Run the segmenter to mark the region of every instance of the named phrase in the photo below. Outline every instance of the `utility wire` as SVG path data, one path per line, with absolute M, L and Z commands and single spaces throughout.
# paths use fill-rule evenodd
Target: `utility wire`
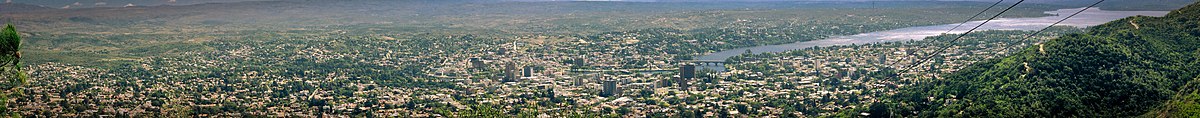
M 1030 38 L 1037 35 L 1050 28 L 1065 21 L 1072 17 L 1077 15 L 1097 5 L 1106 0 L 1100 0 L 1096 2 L 1062 19 L 1052 24 L 1024 37 L 1020 40 L 1013 43 L 1022 43 Z M 1000 51 L 1003 52 L 1007 52 L 1011 49 L 1015 47 L 1017 45 L 1009 45 Z M 998 57 L 1000 57 L 999 53 L 998 53 L 993 56 Z M 982 58 L 974 60 L 977 62 L 981 60 Z
M 1009 10 L 1010 10 L 1021 3 L 1026 0 L 1021 0 L 1010 6 L 988 19 L 968 31 L 961 34 L 957 37 L 949 42 L 946 43 L 950 44 L 946 46 L 941 48 L 923 59 L 907 67 L 900 71 L 910 70 L 908 69 L 919 65 L 923 64 L 933 57 L 938 55 L 943 52 L 950 47 L 956 42 L 965 36 L 969 34 L 978 28 L 998 17 Z
M 1017 42 L 1017 43 L 1021 43 L 1027 40 L 1032 37 L 1037 35 L 1042 32 L 1058 24 L 1063 22 L 1068 19 L 1081 13 L 1087 10 L 1104 1 L 1106 0 L 1100 0 L 1086 7 L 1081 10 L 1074 13 L 1054 23 L 1031 34 L 1026 36 Z M 1006 51 L 1013 47 L 1015 45 L 1010 45 L 1003 49 L 1002 51 Z
M 976 18 L 985 12 L 996 6 L 1000 3 L 1004 1 L 1005 0 L 1000 0 L 990 6 L 986 8 L 982 11 L 976 14 L 968 19 L 967 19 L 963 22 L 956 25 L 956 26 L 949 30 L 941 34 L 945 34 L 950 32 L 958 28 L 964 24 Z
M 993 8 L 999 4 L 1000 3 L 1004 1 L 1005 0 L 1000 0 L 986 8 L 978 13 L 969 18 L 964 20 L 963 22 L 959 23 L 954 27 L 943 33 L 941 34 L 946 34 L 958 28 L 964 24 L 969 22 L 972 20 L 973 20 L 987 11 Z M 911 53 L 906 56 L 907 57 L 912 57 L 916 56 L 915 53 Z M 889 65 L 894 65 L 899 62 L 898 61 L 897 62 L 893 62 L 890 64 L 886 64 Z

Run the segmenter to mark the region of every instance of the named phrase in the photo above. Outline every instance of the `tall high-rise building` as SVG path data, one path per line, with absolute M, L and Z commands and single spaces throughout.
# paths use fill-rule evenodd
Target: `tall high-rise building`
M 475 58 L 470 58 L 470 63 L 474 69 L 481 69 L 485 68 L 485 65 L 482 59 L 477 57 L 473 57 Z
M 663 80 L 659 80 L 657 81 L 659 85 L 657 86 L 662 87 L 667 87 L 673 85 L 670 83 L 674 81 L 665 80 L 667 79 L 661 79 Z
M 695 65 L 687 64 L 683 65 L 679 68 L 679 76 L 682 78 L 694 78 L 695 76 Z
M 515 63 L 510 63 L 512 62 L 508 63 L 507 63 L 504 68 L 504 76 L 502 80 L 502 82 L 515 82 L 517 78 L 516 66 Z
M 613 80 L 604 80 L 602 86 L 603 86 L 603 90 L 601 96 L 608 97 L 616 96 L 620 91 L 618 87 L 617 89 L 617 81 Z
M 887 53 L 882 53 L 884 54 L 880 54 L 879 57 L 878 62 L 882 64 L 887 64 Z
M 814 69 L 814 75 L 819 76 L 823 76 L 821 71 L 823 68 L 823 63 L 819 61 L 815 61 L 814 59 L 813 63 L 814 61 L 813 71 Z
M 689 79 L 680 77 L 677 77 L 673 78 L 676 83 L 677 81 L 678 88 L 681 90 L 687 90 L 689 86 L 688 84 L 688 80 Z
M 586 77 L 583 76 L 578 76 L 571 79 L 574 79 L 574 85 L 577 86 L 581 86 L 585 85 L 584 79 L 582 79 Z
M 534 71 L 532 66 L 524 66 L 522 70 L 522 77 L 532 77 L 532 75 L 533 71 Z
M 573 60 L 573 63 L 572 67 L 577 68 L 582 68 L 587 66 L 586 60 L 583 58 L 577 58 Z
M 508 51 L 508 49 L 506 48 L 501 48 L 495 53 L 498 55 L 506 55 Z

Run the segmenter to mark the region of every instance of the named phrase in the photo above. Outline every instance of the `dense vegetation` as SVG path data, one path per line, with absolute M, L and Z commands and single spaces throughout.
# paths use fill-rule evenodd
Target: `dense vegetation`
M 896 91 L 897 87 L 911 85 L 914 78 L 931 77 L 937 74 L 955 72 L 961 65 L 973 63 L 992 57 L 1002 57 L 1012 53 L 1002 48 L 1011 45 L 1021 46 L 1039 43 L 1062 34 L 1082 32 L 1082 29 L 1073 27 L 1052 27 L 1029 41 L 1011 37 L 1018 37 L 1033 33 L 1033 31 L 999 30 L 980 31 L 964 36 L 959 44 L 964 46 L 949 48 L 946 55 L 935 57 L 932 62 L 933 66 L 924 66 L 915 68 L 899 77 L 891 63 L 907 64 L 914 60 L 915 56 L 906 56 L 910 52 L 917 55 L 932 53 L 936 48 L 921 48 L 926 46 L 948 42 L 958 36 L 957 34 L 946 34 L 928 37 L 922 40 L 917 40 L 817 47 L 774 53 L 744 54 L 727 59 L 731 63 L 726 67 L 735 73 L 722 79 L 723 83 L 736 83 L 758 81 L 766 81 L 768 86 L 779 86 L 779 88 L 767 87 L 754 88 L 757 90 L 794 90 L 793 96 L 805 96 L 811 93 L 833 92 L 816 96 L 778 99 L 767 99 L 762 108 L 780 108 L 789 113 L 802 113 L 811 116 L 826 116 L 841 117 L 858 116 L 866 110 L 854 109 L 866 107 L 879 100 L 880 96 L 887 96 Z M 831 107 L 848 109 L 814 109 Z M 745 96 L 725 95 L 734 97 L 753 98 Z M 805 86 L 819 83 L 820 86 Z M 703 88 L 703 83 L 696 86 Z
M 21 39 L 14 27 L 11 25 L 5 25 L 4 29 L 0 33 L 0 107 L 5 107 L 0 109 L 0 115 L 9 114 L 18 115 L 7 107 L 9 102 L 8 98 L 13 97 L 20 97 L 22 89 L 21 86 L 23 86 L 26 82 L 27 75 L 21 70 L 20 61 L 20 45 Z
M 1195 0 L 1153 0 L 1153 2 L 1149 2 L 1145 0 L 1107 0 L 1095 6 L 1105 10 L 1130 11 L 1165 11 L 1174 10 L 1185 6 L 1190 3 L 1195 2 Z M 1099 1 L 1097 0 L 1083 0 L 1088 2 L 1082 2 L 1078 0 L 1047 0 L 1043 1 L 1027 1 L 1029 2 L 1047 4 L 1057 5 L 1061 5 L 1073 7 L 1084 7 L 1089 5 L 1093 1 Z
M 872 105 L 870 109 L 873 114 L 882 116 L 893 115 L 929 117 L 993 116 L 1010 117 L 1125 117 L 1142 115 L 1165 116 L 1171 114 L 1182 116 L 1196 113 L 1196 85 L 1200 71 L 1200 24 L 1200 5 L 1194 4 L 1161 17 L 1136 16 L 1118 20 L 1090 28 L 1088 32 L 1068 35 L 1044 43 L 1044 47 L 1032 46 L 1006 58 L 994 59 L 971 65 L 958 72 L 950 74 L 943 79 L 929 80 L 916 83 L 893 96 L 892 103 Z M 1156 112 L 1146 113 L 1157 109 L 1161 109 Z
M 757 63 L 741 60 L 731 63 L 733 69 L 756 71 L 724 74 L 698 73 L 704 79 L 694 79 L 691 90 L 665 87 L 646 89 L 627 89 L 621 97 L 598 97 L 601 92 L 599 81 L 577 82 L 566 77 L 598 79 L 566 72 L 576 59 L 586 60 L 583 69 L 672 69 L 681 60 L 700 54 L 742 47 L 787 43 L 907 27 L 953 23 L 986 7 L 984 2 L 846 2 L 659 3 L 619 2 L 490 2 L 407 0 L 395 1 L 366 0 L 362 1 L 283 1 L 143 7 L 29 10 L 20 12 L 0 12 L 20 25 L 27 37 L 22 64 L 33 79 L 8 108 L 29 116 L 62 117 L 94 116 L 139 117 L 151 116 L 192 117 L 495 117 L 628 117 L 639 116 L 662 117 L 792 117 L 830 115 L 846 109 L 864 107 L 909 81 L 890 79 L 893 69 L 878 65 L 899 54 L 921 44 L 946 40 L 947 35 L 928 40 L 815 48 L 786 54 L 805 58 L 788 58 L 790 65 L 816 65 L 797 60 L 806 58 L 839 63 L 807 70 L 772 70 L 786 67 L 777 62 Z M 961 60 L 987 58 L 973 55 L 992 54 L 997 47 L 1008 45 L 1012 37 L 1029 33 L 1025 31 L 988 31 L 966 37 L 968 46 L 952 49 L 962 53 L 949 56 Z M 622 87 L 677 83 L 667 78 L 675 73 L 647 73 L 621 72 L 610 75 L 627 80 Z M 541 76 L 515 82 L 501 82 L 498 78 L 507 73 L 501 65 L 533 66 Z M 1025 17 L 1046 16 L 1043 11 L 1057 9 L 1062 6 L 1032 5 L 1010 10 L 1003 17 Z M 1159 110 L 1169 112 L 1195 106 L 1195 102 L 1179 101 L 1170 103 L 1181 108 Z M 752 60 L 775 60 L 767 57 L 785 53 L 744 56 Z M 475 67 L 470 58 L 483 58 L 483 67 Z M 940 60 L 928 70 L 945 68 Z M 1077 28 L 1046 32 L 1055 35 Z M 945 64 L 963 64 L 951 61 Z

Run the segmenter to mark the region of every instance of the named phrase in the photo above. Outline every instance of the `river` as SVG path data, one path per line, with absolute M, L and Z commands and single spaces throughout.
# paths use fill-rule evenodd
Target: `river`
M 725 50 L 696 57 L 699 60 L 724 60 L 730 57 L 742 54 L 749 50 L 754 53 L 777 52 L 781 52 L 818 46 L 826 46 L 860 44 L 915 40 L 920 40 L 926 37 L 935 36 L 939 35 L 959 24 L 955 24 L 950 24 L 927 26 L 921 26 L 858 34 L 845 36 L 838 36 L 819 40 L 807 41 L 776 45 L 768 45 Z M 1053 11 L 1046 11 L 1045 14 L 1058 14 L 1053 16 L 1022 18 L 1001 18 L 990 21 L 975 31 L 993 30 L 1038 30 L 1045 27 L 1084 8 L 1074 8 L 1072 9 L 1061 9 Z M 1088 27 L 1131 16 L 1141 15 L 1146 16 L 1162 16 L 1170 12 L 1168 11 L 1108 11 L 1095 8 L 1091 8 L 1059 24 L 1063 25 L 1079 27 Z M 950 33 L 962 33 L 984 22 L 984 20 L 968 22 Z M 702 68 L 723 71 L 724 66 L 699 66 Z

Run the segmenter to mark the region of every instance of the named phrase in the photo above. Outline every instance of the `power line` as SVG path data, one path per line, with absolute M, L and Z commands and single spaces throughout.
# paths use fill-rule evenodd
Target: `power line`
M 1013 43 L 1022 43 L 1030 38 L 1031 38 L 1052 27 L 1063 22 L 1068 19 L 1081 13 L 1101 3 L 1106 0 L 1100 0 L 1096 2 L 1062 19 L 1058 21 L 1031 34 L 1025 36 L 1020 40 Z M 1007 46 L 1000 51 L 1002 52 L 1006 52 L 1017 45 L 1009 45 Z M 974 61 L 977 62 L 984 58 L 979 58 Z M 999 53 L 993 55 L 996 57 L 999 57 Z
M 950 32 L 958 28 L 964 24 L 976 18 L 980 15 L 989 10 L 995 6 L 996 6 L 1000 3 L 1004 1 L 1005 0 L 1000 0 L 988 7 L 982 11 L 976 14 L 968 19 L 967 19 L 963 22 L 956 25 L 956 26 L 949 30 L 941 34 L 945 34 Z
M 1100 0 L 1086 7 L 1081 10 L 1074 13 L 1050 25 L 1022 38 L 1021 40 L 1017 41 L 1017 43 L 1019 43 L 1023 42 L 1032 37 L 1037 35 L 1046 30 L 1062 22 L 1087 10 L 1104 1 L 1106 0 Z M 1013 47 L 1015 45 L 1010 45 L 1005 48 L 1001 51 L 1006 51 Z
M 982 14 L 998 5 L 1000 3 L 1004 1 L 1005 0 L 1000 0 L 986 8 L 978 13 L 969 18 L 964 20 L 963 22 L 959 23 L 954 27 L 943 33 L 941 34 L 945 34 L 950 32 L 958 28 L 964 24 L 967 23 L 976 18 Z M 917 56 L 915 54 L 915 53 L 909 53 L 907 57 Z M 889 65 L 893 65 L 899 62 L 897 61 L 898 62 L 893 62 L 890 64 L 886 64 Z
M 907 67 L 900 71 L 908 70 L 913 67 L 923 64 L 933 57 L 943 52 L 950 47 L 956 42 L 962 38 L 975 30 L 980 27 L 994 19 L 1023 2 L 1026 0 L 1021 0 L 1010 6 L 988 19 L 971 29 L 961 34 L 957 37 L 949 42 L 946 43 L 950 44 L 946 46 L 941 48 L 923 59 Z

